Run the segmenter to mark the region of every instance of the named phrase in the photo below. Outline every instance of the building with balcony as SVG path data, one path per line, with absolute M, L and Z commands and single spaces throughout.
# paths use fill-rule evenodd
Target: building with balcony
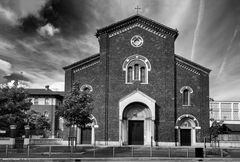
M 223 125 L 222 129 L 223 127 L 222 133 L 219 137 L 219 140 L 222 142 L 228 142 L 229 144 L 232 143 L 231 145 L 232 147 L 232 144 L 237 144 L 240 139 L 240 101 L 211 101 L 210 104 L 209 109 L 210 107 L 210 124 L 215 120 L 219 122 L 221 121 Z

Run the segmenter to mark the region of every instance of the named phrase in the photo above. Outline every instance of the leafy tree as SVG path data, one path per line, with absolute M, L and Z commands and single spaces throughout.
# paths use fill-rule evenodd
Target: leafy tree
M 47 135 L 48 131 L 50 131 L 51 127 L 49 119 L 44 115 L 42 113 L 34 111 L 35 110 L 31 110 L 27 112 L 27 122 L 30 127 L 31 132 L 35 132 L 31 134 L 38 135 L 43 135 L 45 138 Z
M 211 142 L 214 141 L 216 147 L 216 145 L 217 139 L 219 134 L 221 134 L 223 129 L 222 128 L 223 121 L 219 121 L 219 122 L 215 120 L 214 120 L 210 128 L 210 140 Z
M 12 125 L 17 125 L 17 128 L 19 128 L 19 130 L 23 130 L 23 126 L 26 124 L 25 121 L 25 120 L 27 116 L 26 112 L 29 110 L 32 104 L 30 98 L 29 100 L 28 95 L 24 88 L 20 87 L 19 86 L 18 88 L 16 83 L 13 87 L 10 87 L 6 85 L 2 85 L 0 88 L 0 129 L 8 130 L 9 132 L 9 126 Z
M 69 126 L 75 125 L 80 128 L 86 127 L 87 124 L 92 123 L 91 112 L 92 114 L 93 106 L 93 99 L 89 89 L 84 89 L 82 92 L 80 89 L 80 84 L 79 82 L 75 82 L 73 85 L 72 90 L 65 95 L 63 102 L 63 106 L 57 111 L 57 115 L 64 118 L 66 122 L 66 125 Z
M 30 110 L 32 103 L 30 98 L 29 100 L 29 95 L 26 90 L 22 87 L 19 87 L 19 85 L 17 81 L 15 81 L 12 86 L 7 85 L 1 85 L 0 90 L 0 129 L 8 131 L 6 135 L 9 135 L 9 126 L 12 125 L 16 125 L 17 127 L 17 136 L 20 136 L 24 134 L 24 125 L 25 125 L 29 124 L 31 130 L 36 130 L 37 133 L 41 134 L 45 134 L 46 130 L 50 130 L 49 118 L 48 120 L 45 116 L 38 112 L 31 110 Z

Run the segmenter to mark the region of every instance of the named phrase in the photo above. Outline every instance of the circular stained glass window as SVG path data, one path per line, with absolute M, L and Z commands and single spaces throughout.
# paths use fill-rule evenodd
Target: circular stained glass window
M 134 47 L 139 47 L 143 45 L 143 38 L 140 36 L 138 35 L 136 35 L 132 37 L 131 40 L 131 45 Z

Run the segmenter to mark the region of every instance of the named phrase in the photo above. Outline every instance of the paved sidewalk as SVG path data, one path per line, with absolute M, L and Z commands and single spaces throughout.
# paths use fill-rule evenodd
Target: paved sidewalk
M 154 157 L 150 158 L 144 157 L 138 157 L 130 158 L 126 157 L 128 158 L 44 158 L 40 159 L 36 158 L 6 158 L 0 159 L 0 161 L 9 162 L 14 162 L 18 161 L 25 162 L 65 162 L 101 162 L 105 161 L 112 162 L 129 162 L 127 161 L 136 162 L 142 161 L 147 162 L 157 161 L 166 162 L 197 162 L 201 161 L 208 162 L 230 162 L 228 161 L 235 162 L 239 162 L 240 160 L 240 158 L 198 158 L 164 158 Z

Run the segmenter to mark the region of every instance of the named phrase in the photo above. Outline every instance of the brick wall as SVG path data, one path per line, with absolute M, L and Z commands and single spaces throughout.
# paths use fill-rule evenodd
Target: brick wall
M 203 72 L 200 72 L 200 75 L 194 73 L 190 71 L 177 66 L 177 71 L 176 69 L 177 75 L 177 87 L 176 91 L 177 95 L 177 118 L 184 114 L 190 114 L 194 116 L 199 122 L 201 129 L 200 133 L 197 133 L 197 142 L 203 141 L 203 137 L 207 135 L 208 134 L 209 122 L 209 106 L 208 102 L 209 92 L 209 76 Z M 191 93 L 191 105 L 189 106 L 183 106 L 183 104 L 182 100 L 183 100 L 181 92 L 180 94 L 180 89 L 184 86 L 188 86 L 192 88 L 193 89 L 193 93 Z
M 71 79 L 78 80 L 83 84 L 90 84 L 93 88 L 93 94 L 95 102 L 95 108 L 93 114 L 98 121 L 99 127 L 96 131 L 96 136 L 97 140 L 119 141 L 119 100 L 133 91 L 137 89 L 156 100 L 156 110 L 155 133 L 156 139 L 160 142 L 174 142 L 175 138 L 175 119 L 183 114 L 193 114 L 198 120 L 202 128 L 199 139 L 206 135 L 208 127 L 208 93 L 209 89 L 208 84 L 208 75 L 201 73 L 201 75 L 197 75 L 184 69 L 175 66 L 174 43 L 174 37 L 169 37 L 163 38 L 158 36 L 143 29 L 137 27 L 130 30 L 109 38 L 107 34 L 103 34 L 99 36 L 100 52 L 100 63 L 88 68 L 79 71 L 79 72 L 72 74 L 71 70 L 66 70 L 66 81 L 65 85 L 67 90 L 69 90 L 71 86 Z M 152 68 L 148 75 L 149 77 L 148 84 L 142 84 L 138 83 L 130 84 L 125 84 L 125 73 L 122 69 L 123 63 L 127 57 L 137 54 L 144 56 L 150 61 Z M 182 106 L 182 97 L 180 93 L 181 86 L 190 86 L 194 91 L 192 95 L 191 94 L 192 105 L 187 107 Z M 130 40 L 135 35 L 140 35 L 144 40 L 143 46 L 136 48 L 131 46 Z M 175 112 L 175 100 L 177 110 Z M 177 98 L 175 99 L 175 94 Z

